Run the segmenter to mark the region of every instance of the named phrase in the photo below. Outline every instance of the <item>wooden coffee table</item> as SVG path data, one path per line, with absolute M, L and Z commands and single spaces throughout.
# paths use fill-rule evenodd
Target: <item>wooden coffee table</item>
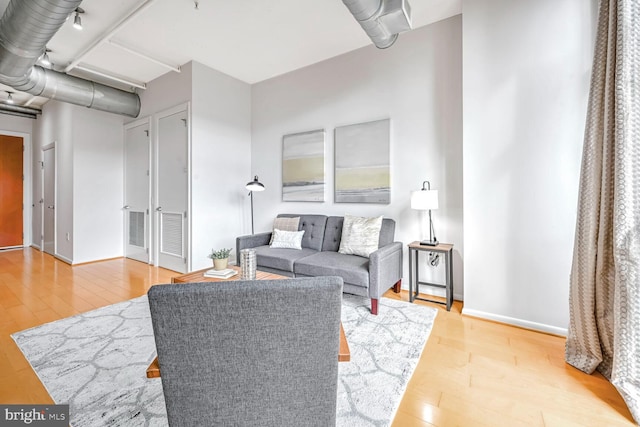
M 225 279 L 209 277 L 204 276 L 205 272 L 211 269 L 211 268 L 200 270 L 194 272 L 172 277 L 171 284 L 180 283 L 214 282 L 240 280 L 240 266 L 229 266 L 228 268 L 232 269 L 238 272 L 235 276 Z M 289 277 L 261 271 L 256 271 L 256 280 L 267 280 L 288 279 Z
M 238 266 L 228 266 L 238 272 L 238 274 L 227 279 L 205 277 L 204 274 L 209 269 L 205 269 L 182 275 L 173 277 L 171 281 L 172 284 L 183 283 L 214 282 L 240 280 L 240 271 Z M 341 322 L 340 327 L 339 349 L 338 358 L 338 362 L 345 362 L 350 360 L 350 351 L 343 327 Z M 146 371 L 147 378 L 157 378 L 161 376 L 157 355 Z M 256 271 L 256 280 L 267 280 L 288 279 L 288 277 L 261 271 Z

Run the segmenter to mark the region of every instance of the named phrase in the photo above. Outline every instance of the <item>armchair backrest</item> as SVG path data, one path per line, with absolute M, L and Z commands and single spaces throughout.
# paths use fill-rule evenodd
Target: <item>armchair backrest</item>
M 234 425 L 288 426 L 311 425 L 335 426 L 340 316 L 343 280 L 337 276 L 280 280 L 241 281 L 153 286 L 148 293 L 152 320 L 168 417 L 170 426 Z

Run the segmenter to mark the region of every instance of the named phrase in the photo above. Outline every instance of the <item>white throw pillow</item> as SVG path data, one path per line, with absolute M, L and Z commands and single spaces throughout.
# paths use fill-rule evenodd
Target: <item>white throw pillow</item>
M 300 217 L 277 217 L 274 221 L 273 226 L 273 230 L 278 229 L 284 231 L 298 231 L 299 225 Z M 269 244 L 273 243 L 274 235 L 273 232 Z
M 383 216 L 371 218 L 359 217 L 349 215 L 345 215 L 343 224 L 341 240 L 338 253 L 357 255 L 368 258 L 370 254 L 378 249 L 379 239 Z
M 272 248 L 278 248 L 295 249 L 302 250 L 301 243 L 305 230 L 297 231 L 287 231 L 276 229 L 274 229 L 273 234 L 273 241 L 270 246 Z

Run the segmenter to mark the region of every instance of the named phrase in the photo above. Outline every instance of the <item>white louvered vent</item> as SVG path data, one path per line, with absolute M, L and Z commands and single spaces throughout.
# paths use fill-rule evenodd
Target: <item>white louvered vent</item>
M 183 215 L 180 213 L 173 213 L 163 212 L 161 216 L 161 253 L 172 255 L 179 257 L 183 257 Z
M 129 211 L 129 245 L 145 248 L 144 230 L 145 232 L 145 216 L 144 212 Z

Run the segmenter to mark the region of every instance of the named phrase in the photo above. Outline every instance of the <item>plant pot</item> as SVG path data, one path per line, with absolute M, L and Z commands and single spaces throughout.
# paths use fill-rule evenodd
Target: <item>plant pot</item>
M 228 258 L 223 258 L 225 259 L 213 259 L 214 270 L 223 270 L 227 268 L 228 264 Z

